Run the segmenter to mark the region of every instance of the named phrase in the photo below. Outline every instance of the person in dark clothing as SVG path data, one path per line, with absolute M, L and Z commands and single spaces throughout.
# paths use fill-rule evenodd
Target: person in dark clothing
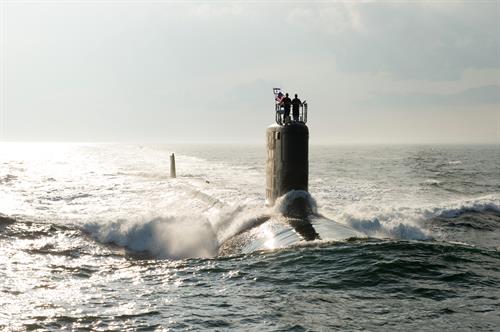
M 290 98 L 289 97 L 288 93 L 286 93 L 284 98 L 282 99 L 281 104 L 283 105 L 284 111 L 284 115 L 283 122 L 285 122 L 287 118 L 290 114 L 290 110 L 292 102 Z
M 300 99 L 298 99 L 298 96 L 299 95 L 295 94 L 295 98 L 291 101 L 292 107 L 292 112 L 294 122 L 299 120 L 299 115 L 300 111 L 299 110 L 302 103 Z

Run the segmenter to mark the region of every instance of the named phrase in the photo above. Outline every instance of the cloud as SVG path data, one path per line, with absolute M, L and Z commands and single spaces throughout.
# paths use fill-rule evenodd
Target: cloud
M 400 94 L 382 94 L 376 95 L 361 102 L 361 105 L 379 108 L 392 108 L 397 107 L 401 109 L 410 109 L 426 107 L 440 107 L 463 106 L 493 105 L 500 106 L 500 86 L 496 85 L 483 86 L 466 89 L 455 93 L 447 94 L 414 93 Z
M 306 7 L 296 7 L 290 10 L 286 20 L 289 24 L 295 24 L 312 31 L 331 34 L 337 34 L 347 32 L 349 33 L 361 29 L 361 22 L 359 12 L 353 3 L 344 3 L 340 2 L 330 6 L 320 5 L 310 5 Z
M 499 26 L 500 16 L 497 2 L 460 3 L 403 2 L 385 3 L 350 3 L 318 4 L 312 6 L 298 7 L 291 11 L 287 21 L 322 36 L 327 49 L 334 58 L 340 71 L 349 72 L 388 73 L 400 79 L 439 80 L 457 80 L 466 68 L 500 68 L 499 39 Z

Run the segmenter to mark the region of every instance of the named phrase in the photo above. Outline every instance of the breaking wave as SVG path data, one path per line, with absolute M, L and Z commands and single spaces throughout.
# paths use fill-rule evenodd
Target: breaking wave
M 500 195 L 487 195 L 474 199 L 470 199 L 461 201 L 442 207 L 437 207 L 429 209 L 424 213 L 428 219 L 435 217 L 453 218 L 461 215 L 468 212 L 474 212 L 481 213 L 490 211 L 500 213 Z
M 348 208 L 337 217 L 338 220 L 371 237 L 380 238 L 388 238 L 406 240 L 432 240 L 439 234 L 434 234 L 430 222 L 439 218 L 449 219 L 456 218 L 466 213 L 474 212 L 478 214 L 484 214 L 489 212 L 500 213 L 500 201 L 498 195 L 489 195 L 485 196 L 446 204 L 441 206 L 419 207 L 391 207 L 357 206 Z
M 204 258 L 211 258 L 217 256 L 220 245 L 233 236 L 259 225 L 270 217 L 262 213 L 261 209 L 238 206 L 222 208 L 212 215 L 182 215 L 159 217 L 147 220 L 130 220 L 122 219 L 110 222 L 95 222 L 87 223 L 84 227 L 84 231 L 101 243 L 118 245 L 134 252 L 144 252 L 154 257 L 167 259 Z
M 207 220 L 196 220 L 186 217 L 162 217 L 143 222 L 137 221 L 120 220 L 109 223 L 92 223 L 85 225 L 85 230 L 100 242 L 114 244 L 136 252 L 146 252 L 151 255 L 160 258 L 165 258 L 180 259 L 190 257 L 214 257 L 217 252 L 217 242 L 215 234 L 210 224 Z

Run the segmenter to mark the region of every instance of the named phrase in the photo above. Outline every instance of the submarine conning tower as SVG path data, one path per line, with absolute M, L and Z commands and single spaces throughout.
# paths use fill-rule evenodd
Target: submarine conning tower
M 289 117 L 285 118 L 283 109 L 280 104 L 276 103 L 275 107 L 276 115 L 276 123 L 267 128 L 267 153 L 266 176 L 266 203 L 273 206 L 277 198 L 292 190 L 299 190 L 308 191 L 308 174 L 309 170 L 308 155 L 308 151 L 309 131 L 307 125 L 307 104 L 305 101 L 300 105 L 299 112 L 299 116 L 294 118 Z

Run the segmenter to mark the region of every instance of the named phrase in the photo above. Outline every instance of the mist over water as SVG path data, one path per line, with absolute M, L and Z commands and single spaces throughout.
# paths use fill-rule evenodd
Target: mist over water
M 286 201 L 273 208 L 265 207 L 265 146 L 191 146 L 92 144 L 31 144 L 1 143 L 0 148 L 0 258 L 1 298 L 0 328 L 5 329 L 59 329 L 63 327 L 78 329 L 172 328 L 187 329 L 367 329 L 371 330 L 406 329 L 430 330 L 456 328 L 494 330 L 500 323 L 500 301 L 497 286 L 500 281 L 500 152 L 499 146 L 312 146 L 310 157 L 310 194 L 317 213 L 357 233 L 359 237 L 340 240 L 318 223 L 321 240 L 305 242 L 291 228 L 276 232 Z M 261 251 L 242 253 L 241 248 L 228 245 L 236 235 L 272 231 L 279 235 Z M 169 179 L 169 155 L 176 152 L 178 178 Z

